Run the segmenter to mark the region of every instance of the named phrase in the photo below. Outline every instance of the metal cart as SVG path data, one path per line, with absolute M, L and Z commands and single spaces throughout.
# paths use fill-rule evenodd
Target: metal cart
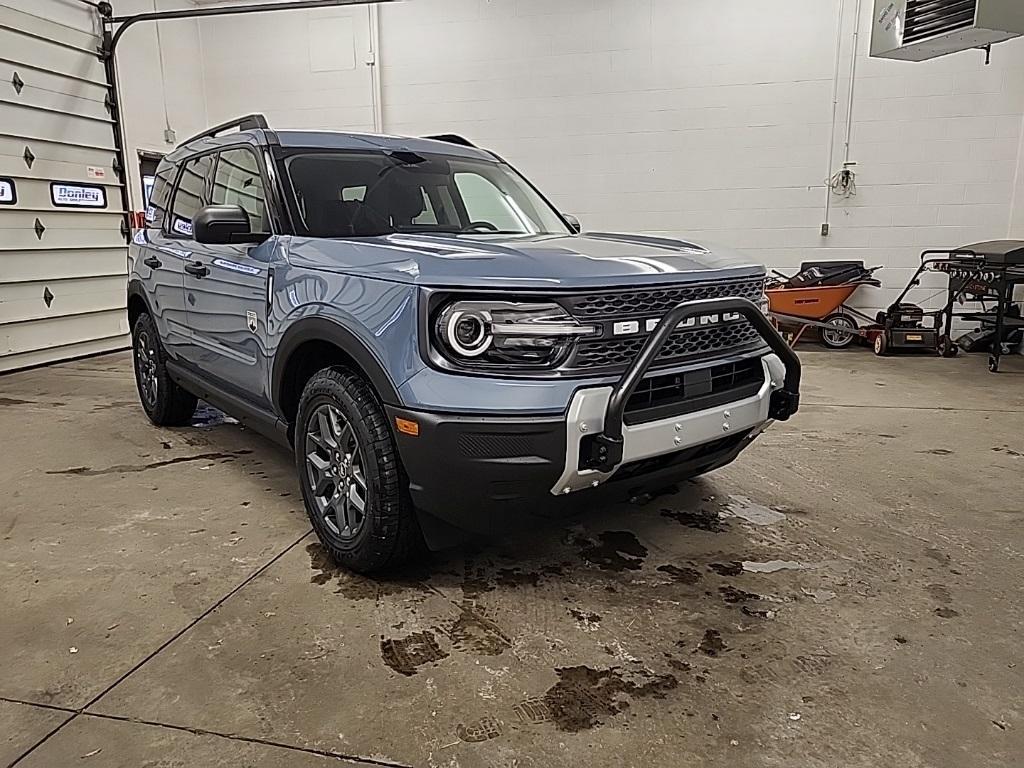
M 919 285 L 921 275 L 927 271 L 943 273 L 948 277 L 947 299 L 943 309 L 923 314 L 933 317 L 937 351 L 945 357 L 956 356 L 957 347 L 951 340 L 953 318 L 957 317 L 994 326 L 995 333 L 988 365 L 990 372 L 998 372 L 1001 357 L 1011 351 L 1004 339 L 1006 329 L 1024 328 L 1024 320 L 1012 313 L 1015 286 L 1024 283 L 1024 240 L 1004 240 L 983 242 L 951 250 L 929 250 L 922 253 L 920 265 L 914 276 L 894 303 L 878 319 L 883 328 L 881 340 L 876 339 L 876 353 L 893 347 L 902 330 L 897 323 L 907 306 L 903 302 L 910 290 Z M 983 310 L 956 312 L 954 307 L 968 301 L 980 303 Z

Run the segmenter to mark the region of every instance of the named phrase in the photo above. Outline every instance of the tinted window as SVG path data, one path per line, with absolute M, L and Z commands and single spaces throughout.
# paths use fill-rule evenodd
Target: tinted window
M 220 153 L 217 164 L 211 196 L 211 204 L 239 205 L 249 214 L 251 230 L 255 232 L 269 232 L 269 225 L 266 219 L 266 204 L 264 187 L 256 157 L 252 152 L 246 149 L 232 149 Z
M 174 177 L 177 171 L 177 165 L 162 161 L 159 165 L 155 174 L 153 187 L 145 213 L 145 219 L 147 227 L 162 228 L 174 181 Z
M 299 230 L 317 237 L 368 237 L 399 232 L 408 233 L 480 236 L 499 234 L 569 234 L 565 224 L 547 202 L 505 163 L 480 159 L 408 152 L 337 152 L 293 155 L 286 163 L 299 216 Z
M 190 160 L 185 163 L 173 200 L 171 219 L 166 229 L 172 235 L 192 237 L 192 217 L 208 202 L 206 198 L 206 181 L 212 168 L 213 155 L 204 155 Z

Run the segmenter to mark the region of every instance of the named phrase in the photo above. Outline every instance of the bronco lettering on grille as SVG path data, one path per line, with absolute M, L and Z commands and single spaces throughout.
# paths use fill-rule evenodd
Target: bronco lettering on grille
M 741 319 L 741 315 L 737 313 L 723 313 L 719 314 L 708 314 L 691 317 L 679 323 L 677 328 L 700 327 L 716 325 Z M 640 321 L 625 321 L 612 323 L 612 336 L 634 335 L 640 333 Z M 644 331 L 648 333 L 653 332 L 660 322 L 660 318 L 650 318 L 644 324 Z

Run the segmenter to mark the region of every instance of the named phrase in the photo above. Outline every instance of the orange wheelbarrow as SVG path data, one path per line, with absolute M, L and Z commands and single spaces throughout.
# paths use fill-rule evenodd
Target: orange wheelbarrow
M 817 262 L 810 265 L 805 264 L 797 275 L 790 277 L 776 273 L 781 279 L 766 287 L 770 314 L 779 326 L 797 327 L 790 344 L 795 345 L 808 328 L 817 328 L 822 344 L 831 349 L 841 349 L 851 345 L 856 338 L 871 338 L 877 330 L 875 319 L 849 306 L 845 303 L 861 285 L 881 285 L 872 275 L 879 267 L 866 270 L 860 262 Z M 863 327 L 858 323 L 858 319 L 867 323 Z

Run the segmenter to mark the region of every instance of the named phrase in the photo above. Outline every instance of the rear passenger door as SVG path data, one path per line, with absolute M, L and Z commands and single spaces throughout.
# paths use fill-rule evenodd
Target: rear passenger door
M 145 213 L 146 237 L 142 243 L 138 241 L 139 251 L 136 267 L 148 292 L 160 336 L 171 355 L 179 360 L 187 353 L 191 338 L 185 306 L 184 283 L 184 265 L 192 259 L 191 210 L 204 201 L 206 181 L 212 162 L 210 156 L 199 156 L 177 165 L 165 164 L 158 169 L 153 195 Z
M 192 243 L 192 269 L 187 265 L 184 279 L 186 308 L 192 337 L 189 360 L 211 383 L 263 409 L 269 408 L 270 398 L 267 391 L 266 332 L 268 285 L 274 242 L 269 240 L 262 244 L 215 245 Z M 239 205 L 248 213 L 252 232 L 271 232 L 263 173 L 256 153 L 246 145 L 223 149 L 211 157 L 213 161 L 208 203 L 218 205 Z

